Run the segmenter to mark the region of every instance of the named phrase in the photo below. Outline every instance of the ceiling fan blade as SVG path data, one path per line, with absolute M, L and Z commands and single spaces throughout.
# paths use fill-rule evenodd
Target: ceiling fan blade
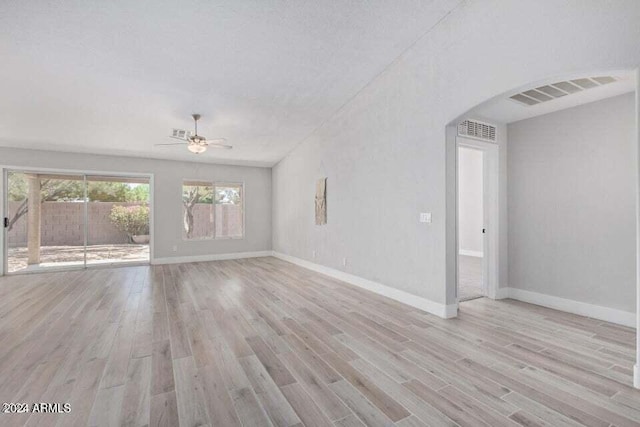
M 205 142 L 209 147 L 218 148 L 230 149 L 233 147 L 224 143 L 228 141 L 224 138 L 216 138 L 218 139 L 214 139 L 206 140 Z
M 187 142 L 178 142 L 176 143 L 163 143 L 155 144 L 155 146 L 162 146 L 179 145 L 184 145 L 189 143 Z
M 187 142 L 190 140 L 188 138 L 184 138 L 173 136 L 169 136 L 170 138 L 179 140 Z

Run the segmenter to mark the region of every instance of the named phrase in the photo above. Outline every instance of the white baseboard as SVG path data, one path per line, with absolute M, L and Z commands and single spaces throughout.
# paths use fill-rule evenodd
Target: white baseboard
M 483 257 L 483 252 L 481 251 L 475 251 L 459 249 L 459 255 L 462 255 L 476 257 Z
M 499 288 L 496 292 L 495 300 L 496 298 L 496 300 L 509 298 L 509 288 Z
M 397 301 L 419 309 L 443 318 L 449 318 L 456 317 L 458 308 L 457 304 L 447 305 L 441 304 L 406 292 L 389 286 L 385 285 L 354 275 L 318 264 L 295 257 L 274 251 L 273 256 L 300 266 L 351 284 Z
M 156 258 L 150 263 L 154 265 L 170 264 L 183 263 L 200 262 L 224 260 L 239 259 L 247 258 L 266 257 L 272 255 L 272 251 L 257 251 L 255 252 L 244 252 L 220 254 L 212 254 L 196 256 L 169 257 L 161 258 Z
M 640 365 L 636 364 L 634 366 L 634 379 L 633 384 L 635 388 L 640 389 Z
M 520 289 L 510 287 L 508 288 L 502 288 L 500 291 L 507 295 L 506 297 L 521 301 L 546 307 L 613 323 L 631 327 L 635 327 L 636 323 L 636 315 L 635 313 L 587 303 Z

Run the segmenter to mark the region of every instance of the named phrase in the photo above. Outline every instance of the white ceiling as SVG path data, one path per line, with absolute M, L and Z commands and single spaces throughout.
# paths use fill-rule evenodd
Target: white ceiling
M 0 146 L 4 146 L 192 160 L 221 163 L 273 165 L 324 122 L 405 50 L 458 4 L 460 0 L 287 1 L 283 0 L 161 1 L 120 1 L 80 0 L 68 2 L 4 0 L 0 6 L 0 50 L 2 58 L 0 74 Z M 167 137 L 172 128 L 192 129 L 191 113 L 202 113 L 198 132 L 210 138 L 226 137 L 234 150 L 212 150 L 196 157 L 183 147 L 154 147 L 156 143 L 171 142 Z
M 604 73 L 584 75 L 575 75 L 552 79 L 529 86 L 493 99 L 474 109 L 471 115 L 478 115 L 484 119 L 499 123 L 509 123 L 550 113 L 634 91 L 636 86 L 634 71 L 610 71 Z M 584 77 L 604 76 L 603 75 L 616 77 L 617 81 L 605 85 L 592 88 L 545 102 L 529 106 L 515 101 L 508 97 L 523 91 L 560 81 Z

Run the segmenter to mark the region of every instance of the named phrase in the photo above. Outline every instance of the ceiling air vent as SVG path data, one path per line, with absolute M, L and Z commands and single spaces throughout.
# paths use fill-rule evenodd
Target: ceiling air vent
M 184 139 L 189 138 L 187 137 L 191 136 L 191 132 L 189 131 L 184 130 L 180 129 L 173 129 L 172 132 L 172 137 L 174 137 Z
M 516 94 L 509 98 L 523 105 L 530 106 L 550 101 L 562 97 L 596 87 L 605 85 L 617 81 L 616 77 L 608 76 L 596 76 L 598 77 L 581 78 L 568 81 L 563 81 L 539 87 Z
M 473 120 L 465 120 L 458 125 L 458 135 L 463 137 L 467 137 L 495 143 L 496 141 L 496 127 L 490 124 Z

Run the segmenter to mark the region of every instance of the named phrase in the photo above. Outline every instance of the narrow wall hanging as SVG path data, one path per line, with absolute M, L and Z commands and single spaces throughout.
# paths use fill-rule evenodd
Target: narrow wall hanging
M 326 198 L 326 184 L 327 178 L 322 178 L 317 180 L 316 184 L 315 207 L 315 221 L 316 225 L 323 225 L 327 223 Z

